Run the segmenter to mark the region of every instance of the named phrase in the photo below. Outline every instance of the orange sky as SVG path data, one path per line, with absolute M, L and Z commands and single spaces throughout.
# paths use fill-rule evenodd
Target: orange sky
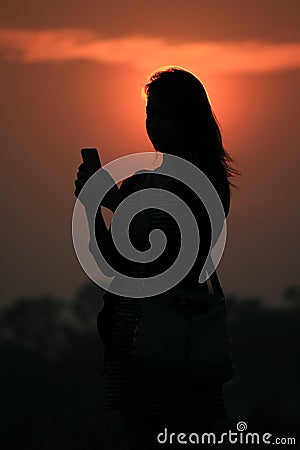
M 300 42 L 263 42 L 259 40 L 220 41 L 196 41 L 177 43 L 171 43 L 164 39 L 156 37 L 149 37 L 141 34 L 109 38 L 99 38 L 96 33 L 86 30 L 67 29 L 25 30 L 2 28 L 0 32 L 0 45 L 2 49 L 4 59 L 11 61 L 20 61 L 26 63 L 46 62 L 87 61 L 97 61 L 105 64 L 127 64 L 132 67 L 144 70 L 145 73 L 153 71 L 153 67 L 166 65 L 166 61 L 181 61 L 181 65 L 205 73 L 253 73 L 276 72 L 300 68 Z
M 240 189 L 234 192 L 228 226 L 228 240 L 220 271 L 225 290 L 244 297 L 264 296 L 269 304 L 277 302 L 286 286 L 299 283 L 297 250 L 299 246 L 299 188 L 298 183 L 299 161 L 299 92 L 300 40 L 298 22 L 294 17 L 299 14 L 299 2 L 254 2 L 242 8 L 237 1 L 201 2 L 162 2 L 159 23 L 154 20 L 157 2 L 142 7 L 136 2 L 114 4 L 113 14 L 108 4 L 99 6 L 101 2 L 91 1 L 84 11 L 77 0 L 67 4 L 44 2 L 39 8 L 33 0 L 26 3 L 26 12 L 12 7 L 13 3 L 4 1 L 0 20 L 1 118 L 3 200 L 2 205 L 2 271 L 4 291 L 2 304 L 24 295 L 49 294 L 71 298 L 75 290 L 87 279 L 76 258 L 72 245 L 71 220 L 74 203 L 73 183 L 80 160 L 80 147 L 97 146 L 103 163 L 127 153 L 151 150 L 144 128 L 144 107 L 140 91 L 146 76 L 159 65 L 172 64 L 184 66 L 196 73 L 204 82 L 222 127 L 225 144 L 239 164 L 244 176 L 239 182 Z M 220 11 L 214 15 L 213 4 Z

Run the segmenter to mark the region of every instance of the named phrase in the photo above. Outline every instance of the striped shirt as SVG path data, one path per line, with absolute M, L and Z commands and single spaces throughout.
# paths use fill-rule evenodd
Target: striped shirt
M 127 364 L 131 356 L 134 332 L 137 326 L 140 312 L 140 300 L 132 297 L 117 296 L 108 292 L 103 298 L 108 301 L 113 301 L 112 326 L 112 341 L 114 352 L 114 358 L 105 358 L 106 406 L 108 410 L 126 408 L 136 412 L 148 413 L 158 415 L 165 415 L 187 420 L 208 418 L 224 420 L 227 416 L 223 395 L 222 385 L 209 386 L 185 384 L 174 379 L 162 380 L 149 375 L 140 375 L 132 370 Z M 149 229 L 161 228 L 171 236 L 174 231 L 174 225 L 170 224 L 169 216 L 163 210 L 163 204 L 161 209 L 152 208 L 147 210 Z M 198 284 L 199 268 L 198 263 L 177 286 L 199 289 L 199 292 L 208 292 L 207 283 Z M 145 180 L 149 173 L 144 173 L 137 177 L 133 176 L 121 184 L 121 189 L 126 196 L 141 189 Z M 147 276 L 155 275 L 166 269 L 179 247 L 173 243 L 172 248 L 175 252 L 172 256 L 172 251 L 166 252 L 168 256 L 165 259 L 161 258 L 159 262 L 148 263 Z M 142 264 L 126 262 L 126 272 L 132 276 L 143 276 L 145 268 Z M 130 291 L 130 287 L 126 285 L 126 293 Z

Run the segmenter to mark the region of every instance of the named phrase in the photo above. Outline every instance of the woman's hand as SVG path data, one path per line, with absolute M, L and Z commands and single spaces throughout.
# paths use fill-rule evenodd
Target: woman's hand
M 113 186 L 104 197 L 101 202 L 101 205 L 113 211 L 114 212 L 117 207 L 122 200 L 122 198 L 118 188 L 114 180 L 106 170 L 102 168 L 101 180 L 99 176 L 99 184 L 103 178 L 103 177 L 107 178 L 105 185 L 112 184 Z M 78 197 L 82 188 L 89 179 L 98 169 L 93 168 L 84 163 L 83 163 L 78 167 L 77 178 L 75 181 L 75 188 L 74 193 L 76 197 Z M 102 188 L 105 189 L 105 187 Z
M 78 197 L 80 193 L 81 190 L 90 177 L 95 173 L 97 169 L 92 168 L 83 162 L 79 167 L 78 170 L 77 174 L 77 178 L 75 181 L 75 188 L 74 193 L 76 197 Z

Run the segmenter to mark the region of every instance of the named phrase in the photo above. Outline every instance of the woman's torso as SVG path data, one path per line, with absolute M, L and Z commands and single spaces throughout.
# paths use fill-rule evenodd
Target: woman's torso
M 123 181 L 120 189 L 123 196 L 127 197 L 141 189 L 152 187 L 158 189 L 165 189 L 179 197 L 190 209 L 196 220 L 198 227 L 200 239 L 199 245 L 195 242 L 197 256 L 186 274 L 176 273 L 177 279 L 172 279 L 173 287 L 182 288 L 186 287 L 197 288 L 202 291 L 207 291 L 207 283 L 199 283 L 199 276 L 210 249 L 211 233 L 210 219 L 204 206 L 196 194 L 183 183 L 160 174 L 155 171 L 139 171 L 127 179 Z M 156 208 L 148 208 L 141 212 L 144 216 L 144 231 L 139 230 L 139 235 L 144 237 L 137 243 L 135 237 L 136 230 L 133 222 L 128 234 L 132 243 L 140 251 L 150 249 L 149 236 L 152 230 L 160 229 L 166 236 L 166 246 L 159 257 L 150 262 L 142 263 L 134 261 L 121 257 L 119 268 L 127 277 L 152 277 L 160 274 L 172 267 L 181 250 L 180 211 L 179 215 L 179 226 L 167 211 L 166 206 L 179 209 L 175 199 L 168 199 L 160 195 L 159 191 L 152 191 L 151 199 Z M 221 199 L 226 216 L 228 214 L 230 193 L 228 183 L 219 182 L 213 182 Z M 140 203 L 136 200 L 136 206 L 141 207 Z

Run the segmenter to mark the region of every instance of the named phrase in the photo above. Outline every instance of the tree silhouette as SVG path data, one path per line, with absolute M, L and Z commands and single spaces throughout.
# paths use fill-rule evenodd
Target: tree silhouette
M 0 448 L 5 450 L 26 449 L 30 450 L 74 449 L 83 450 L 106 449 L 127 450 L 119 415 L 105 413 L 104 406 L 105 385 L 101 375 L 103 350 L 102 344 L 97 332 L 96 323 L 97 314 L 103 306 L 103 290 L 90 282 L 79 290 L 71 303 L 48 296 L 32 298 L 20 298 L 12 305 L 0 311 L 0 339 L 2 395 L 0 406 L 1 421 Z M 293 307 L 267 309 L 260 298 L 239 299 L 233 296 L 227 298 L 227 316 L 238 373 L 236 377 L 224 386 L 225 396 L 233 431 L 239 419 L 247 422 L 249 432 L 270 432 L 277 436 L 294 436 L 300 427 L 298 415 L 300 366 L 299 351 L 300 346 L 299 317 L 299 287 L 289 286 L 284 295 Z
M 300 286 L 293 285 L 287 287 L 284 292 L 283 295 L 285 299 L 292 307 L 299 308 L 300 306 Z

